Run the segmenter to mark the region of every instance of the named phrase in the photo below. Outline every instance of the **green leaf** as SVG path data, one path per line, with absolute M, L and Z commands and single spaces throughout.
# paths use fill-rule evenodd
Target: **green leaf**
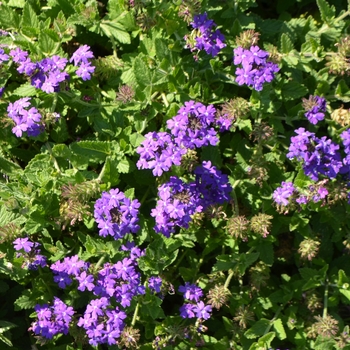
M 0 156 L 0 172 L 9 176 L 15 176 L 23 173 L 23 171 L 21 167 L 17 164 L 4 158 Z
M 133 69 L 135 76 L 136 80 L 139 85 L 144 87 L 149 85 L 151 82 L 151 73 L 148 67 L 141 57 L 137 56 L 139 57 L 136 57 L 133 63 Z
M 38 34 L 39 32 L 39 22 L 37 14 L 35 12 L 31 6 L 29 1 L 27 1 L 23 9 L 22 23 L 22 27 L 29 27 L 35 29 L 37 29 Z
M 26 97 L 35 96 L 37 92 L 36 88 L 29 83 L 25 84 L 23 84 L 13 91 L 13 94 L 22 97 Z
M 105 35 L 110 38 L 112 37 L 119 41 L 121 43 L 126 44 L 130 44 L 131 41 L 129 33 L 125 30 L 124 26 L 119 23 L 106 20 L 103 20 L 100 24 L 100 28 Z
M 7 4 L 8 6 L 22 8 L 25 6 L 26 2 L 26 0 L 9 0 Z
M 19 16 L 14 10 L 3 4 L 1 5 L 0 18 L 0 25 L 1 29 L 6 30 L 19 30 L 20 26 L 20 18 Z
M 280 318 L 275 320 L 274 319 L 273 326 L 276 332 L 277 336 L 280 340 L 284 340 L 287 336 L 281 319 Z
M 124 157 L 118 162 L 117 167 L 117 169 L 119 173 L 127 173 L 131 172 L 134 168 L 134 164 L 129 160 L 125 157 Z
M 48 29 L 44 30 L 41 30 L 39 36 L 38 41 L 38 45 L 42 53 L 46 56 L 51 56 L 55 54 L 56 54 L 60 47 L 60 40 L 57 34 L 54 30 Z
M 272 265 L 274 261 L 274 251 L 273 246 L 271 242 L 267 242 L 263 241 L 256 246 L 256 250 L 260 253 L 259 257 L 264 263 L 268 265 Z
M 70 146 L 71 151 L 77 155 L 88 156 L 91 163 L 101 163 L 105 161 L 107 156 L 111 154 L 111 143 L 107 142 L 97 141 L 79 141 L 81 142 L 72 143 Z
M 304 85 L 295 81 L 289 81 L 282 86 L 281 93 L 284 100 L 289 100 L 301 98 L 307 94 L 308 90 Z
M 34 308 L 34 307 L 37 303 L 37 301 L 35 299 L 33 300 L 31 292 L 27 290 L 25 290 L 21 296 L 17 299 L 16 299 L 14 303 L 15 307 L 14 306 L 15 311 L 17 311 L 25 309 L 29 309 Z
M 335 96 L 342 101 L 348 103 L 346 102 L 350 102 L 350 90 L 346 83 L 344 79 L 341 79 L 338 84 L 335 91 Z
M 258 321 L 249 329 L 244 333 L 244 336 L 249 339 L 253 339 L 263 335 L 270 326 L 271 324 L 270 320 L 263 318 Z
M 335 8 L 333 5 L 331 6 L 324 0 L 316 0 L 316 2 L 320 12 L 321 19 L 328 24 L 330 24 L 334 18 L 335 16 Z
M 286 54 L 293 50 L 293 44 L 290 38 L 287 33 L 282 33 L 280 41 L 281 43 L 281 52 Z
M 334 339 L 330 337 L 326 337 L 318 336 L 315 343 L 314 348 L 316 350 L 333 350 L 335 347 L 336 343 L 335 339 Z

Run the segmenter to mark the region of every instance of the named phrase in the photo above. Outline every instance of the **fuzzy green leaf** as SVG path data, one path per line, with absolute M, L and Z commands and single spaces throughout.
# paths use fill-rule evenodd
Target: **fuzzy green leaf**
M 264 334 L 270 325 L 271 324 L 270 320 L 263 318 L 260 319 L 260 320 L 256 322 L 253 326 L 244 333 L 244 336 L 249 339 L 252 339 L 257 338 L 260 336 L 264 335 Z
M 131 41 L 129 33 L 125 31 L 125 28 L 119 23 L 105 20 L 100 23 L 100 28 L 103 33 L 108 37 L 110 38 L 112 37 L 117 40 L 121 43 L 126 44 L 130 44 Z
M 23 171 L 21 167 L 17 164 L 0 156 L 0 172 L 9 176 L 15 176 L 21 174 Z
M 281 319 L 280 318 L 275 320 L 274 320 L 273 324 L 273 328 L 275 329 L 277 336 L 280 340 L 284 340 L 287 336 Z
M 293 50 L 293 44 L 290 38 L 287 33 L 282 33 L 280 41 L 281 43 L 281 52 L 286 54 Z
M 13 91 L 13 94 L 22 97 L 26 97 L 35 96 L 37 92 L 36 88 L 30 84 L 28 82 L 27 84 L 23 84 Z
M 321 18 L 324 22 L 329 23 L 327 24 L 331 23 L 335 16 L 335 8 L 333 5 L 331 6 L 328 4 L 326 0 L 316 0 L 317 5 L 319 9 Z
M 35 12 L 30 4 L 30 3 L 31 2 L 27 1 L 23 9 L 22 23 L 22 27 L 29 27 L 37 30 L 38 34 L 39 32 L 39 22 L 37 14 Z
M 283 86 L 281 90 L 283 99 L 287 100 L 296 99 L 300 98 L 307 94 L 308 90 L 304 85 L 295 81 L 290 81 L 283 85 Z
M 107 156 L 111 154 L 111 145 L 109 142 L 95 141 L 80 141 L 82 142 L 77 142 L 70 145 L 71 151 L 77 155 L 88 156 L 91 163 L 100 163 L 105 161 Z

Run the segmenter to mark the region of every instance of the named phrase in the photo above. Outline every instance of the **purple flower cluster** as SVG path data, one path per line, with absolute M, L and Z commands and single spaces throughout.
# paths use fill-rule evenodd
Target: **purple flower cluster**
M 203 301 L 200 300 L 203 295 L 202 289 L 194 284 L 191 284 L 187 281 L 184 286 L 182 285 L 178 288 L 179 292 L 183 293 L 184 299 L 188 301 L 192 301 L 192 303 L 184 303 L 180 309 L 180 313 L 181 317 L 186 318 L 192 318 L 197 317 L 198 319 L 202 319 L 206 320 L 210 318 L 212 309 L 210 305 L 205 305 Z
M 207 13 L 194 16 L 193 22 L 191 22 L 192 29 L 195 29 L 195 46 L 190 49 L 193 51 L 196 49 L 201 50 L 206 50 L 204 51 L 214 57 L 227 45 L 224 42 L 225 38 L 221 32 L 217 29 L 215 30 L 216 25 L 213 20 L 208 19 Z
M 31 328 L 35 334 L 43 337 L 48 339 L 52 339 L 54 335 L 62 333 L 66 335 L 68 334 L 69 327 L 69 323 L 71 322 L 74 311 L 72 307 L 68 306 L 63 302 L 59 298 L 55 297 L 52 307 L 46 304 L 42 305 L 36 305 L 34 309 L 35 309 L 37 316 L 37 321 L 32 323 Z
M 76 74 L 80 77 L 85 81 L 91 79 L 91 74 L 95 71 L 95 67 L 91 65 L 90 59 L 93 59 L 94 57 L 93 53 L 91 51 L 89 46 L 85 45 L 82 45 L 84 46 L 79 47 L 73 54 L 70 60 L 70 62 L 74 62 L 74 66 L 78 67 Z
M 148 286 L 152 292 L 159 293 L 161 292 L 162 282 L 163 284 L 162 278 L 153 276 L 148 279 Z
M 51 270 L 55 273 L 54 280 L 60 288 L 65 288 L 74 282 L 78 284 L 77 290 L 82 292 L 89 291 L 94 295 L 94 299 L 89 302 L 82 317 L 79 318 L 77 325 L 84 328 L 89 339 L 89 343 L 94 346 L 101 344 L 115 345 L 124 327 L 124 320 L 127 316 L 125 310 L 131 305 L 131 301 L 135 296 L 145 294 L 145 288 L 141 282 L 141 274 L 137 270 L 137 260 L 145 253 L 132 243 L 128 243 L 120 249 L 129 252 L 129 256 L 114 264 L 106 263 L 96 271 L 94 266 L 82 260 L 76 255 L 71 257 L 67 257 L 51 265 Z M 58 318 L 51 313 L 48 317 L 51 317 L 52 324 L 50 329 L 60 329 L 60 332 L 67 334 L 68 329 L 62 328 Z M 160 291 L 161 281 L 158 277 L 150 280 L 150 288 L 154 288 L 156 292 Z M 44 337 L 51 339 L 46 331 L 38 329 L 36 334 L 40 334 Z M 41 323 L 41 315 L 38 314 L 38 322 L 34 323 L 33 329 L 38 324 L 42 329 L 45 325 Z M 27 242 L 22 242 L 26 249 L 30 248 Z M 69 310 L 69 315 L 73 315 L 73 310 Z M 46 313 L 47 306 L 42 307 Z M 68 327 L 69 321 L 65 325 Z
M 79 256 L 77 255 L 70 257 L 65 257 L 62 262 L 58 261 L 51 265 L 51 269 L 54 273 L 54 280 L 60 288 L 64 289 L 73 282 L 72 278 L 79 280 L 79 285 L 78 290 L 85 290 L 84 288 L 90 290 L 87 286 L 87 281 L 93 276 L 87 276 L 86 271 L 90 265 L 77 257 Z M 82 276 L 85 276 L 84 282 L 82 279 Z
M 326 99 L 322 97 L 317 96 L 313 96 L 311 95 L 308 100 L 304 99 L 303 101 L 303 105 L 306 110 L 305 116 L 309 121 L 311 123 L 315 125 L 316 124 L 324 119 L 326 110 Z
M 163 172 L 168 171 L 172 165 L 180 165 L 182 156 L 186 153 L 186 149 L 178 146 L 174 143 L 171 135 L 165 132 L 150 132 L 145 135 L 145 139 L 142 143 L 137 149 L 137 153 L 140 154 L 140 158 L 137 163 L 137 167 L 140 169 L 153 169 L 153 175 L 158 176 L 162 175 Z
M 30 107 L 30 98 L 26 97 L 18 100 L 13 103 L 9 103 L 7 108 L 8 116 L 14 121 L 16 125 L 12 128 L 12 132 L 18 137 L 21 137 L 24 132 L 26 132 L 28 136 L 37 136 L 45 129 L 41 123 L 42 116 L 35 107 Z
M 154 228 L 157 233 L 161 233 L 167 237 L 174 233 L 177 226 L 179 227 L 188 228 L 194 214 L 204 211 L 211 205 L 220 204 L 229 201 L 232 189 L 228 181 L 228 177 L 220 171 L 208 161 L 195 169 L 195 181 L 187 184 L 180 179 L 174 176 L 170 177 L 170 181 L 160 186 L 158 190 L 159 199 L 157 202 L 156 208 L 152 209 L 151 215 L 155 218 L 156 224 Z
M 296 188 L 292 182 L 282 182 L 281 186 L 276 189 L 273 194 L 273 199 L 276 204 L 282 207 L 292 206 L 295 204 L 299 205 L 310 203 L 310 202 L 317 203 L 325 199 L 328 195 L 328 191 L 326 187 L 324 187 L 325 179 L 313 185 L 309 185 L 308 188 L 302 189 Z
M 156 224 L 154 228 L 157 233 L 162 233 L 165 237 L 170 237 L 170 234 L 175 232 L 176 226 L 188 228 L 191 220 L 191 215 L 202 211 L 201 201 L 199 192 L 196 189 L 196 183 L 187 184 L 175 176 L 171 176 L 169 181 L 158 188 L 158 193 L 159 199 L 157 202 L 156 208 L 152 209 L 151 216 L 155 218 Z
M 317 181 L 321 175 L 331 179 L 335 178 L 342 169 L 343 164 L 341 156 L 339 152 L 339 146 L 325 137 L 317 138 L 314 133 L 308 132 L 304 128 L 295 129 L 297 136 L 291 137 L 291 142 L 287 156 L 290 159 L 296 158 L 297 160 L 302 162 L 303 169 L 305 174 L 315 181 Z
M 122 238 L 129 233 L 136 233 L 139 229 L 138 220 L 138 216 L 140 204 L 137 200 L 131 200 L 125 196 L 125 194 L 117 189 L 112 189 L 108 192 L 103 192 L 101 198 L 96 201 L 94 208 L 94 216 L 99 228 L 99 235 L 105 237 L 108 235 L 112 236 L 116 240 Z
M 44 268 L 47 264 L 46 257 L 41 254 L 41 250 L 39 249 L 40 243 L 35 242 L 31 242 L 28 237 L 23 238 L 18 238 L 13 242 L 14 248 L 18 252 L 16 256 L 18 257 L 23 257 L 25 262 L 24 265 L 26 267 L 30 270 L 37 270 L 39 266 Z
M 289 202 L 290 197 L 292 197 L 296 190 L 292 182 L 282 182 L 281 186 L 276 189 L 273 193 L 273 199 L 276 203 L 280 205 L 286 206 L 290 203 Z
M 80 318 L 77 325 L 80 327 L 84 328 L 89 339 L 89 344 L 96 346 L 100 344 L 105 344 L 112 345 L 117 343 L 117 340 L 121 335 L 124 328 L 124 320 L 127 316 L 124 311 L 120 311 L 118 307 L 113 307 L 107 297 L 103 297 L 101 298 L 92 300 L 87 306 L 84 316 Z
M 60 91 L 60 83 L 69 80 L 69 75 L 64 71 L 68 60 L 57 55 L 45 58 L 37 62 L 33 62 L 28 56 L 28 52 L 24 51 L 19 48 L 10 51 L 10 55 L 14 61 L 19 65 L 17 71 L 30 77 L 32 86 L 33 86 L 47 93 L 51 93 Z
M 3 49 L 0 48 L 0 65 L 4 62 L 8 61 L 9 59 L 9 55 L 5 53 Z
M 270 82 L 274 79 L 275 75 L 279 70 L 278 65 L 268 61 L 269 53 L 261 49 L 257 46 L 251 46 L 250 50 L 239 47 L 234 50 L 234 58 L 233 63 L 236 65 L 240 65 L 242 66 L 237 68 L 235 74 L 237 75 L 236 82 L 240 85 L 245 84 L 252 87 L 257 91 L 261 91 L 265 82 Z
M 343 160 L 344 168 L 343 166 L 342 173 L 347 174 L 347 177 L 350 178 L 350 129 L 344 131 L 340 134 L 341 140 L 342 138 L 344 148 L 345 156 Z
M 216 111 L 213 105 L 206 106 L 201 103 L 192 101 L 188 101 L 179 110 L 177 115 L 167 121 L 167 127 L 171 133 L 163 132 L 151 132 L 145 135 L 145 139 L 137 149 L 137 153 L 141 156 L 136 166 L 140 169 L 153 169 L 154 176 L 160 176 L 164 172 L 169 170 L 172 165 L 180 165 L 182 157 L 186 153 L 188 149 L 193 149 L 209 145 L 217 145 L 219 141 L 218 135 L 213 126 L 219 126 L 221 132 L 230 128 L 232 121 L 224 117 L 217 119 L 215 117 Z

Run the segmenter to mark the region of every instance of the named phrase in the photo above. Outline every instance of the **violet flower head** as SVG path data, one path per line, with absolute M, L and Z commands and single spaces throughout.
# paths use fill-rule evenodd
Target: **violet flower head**
M 292 182 L 282 182 L 282 186 L 277 188 L 273 193 L 273 200 L 279 205 L 288 206 L 290 197 L 294 194 L 296 190 Z
M 13 103 L 9 103 L 7 109 L 8 115 L 13 121 L 16 125 L 12 128 L 12 132 L 18 137 L 22 137 L 23 133 L 26 132 L 28 136 L 37 136 L 44 131 L 44 127 L 41 121 L 42 117 L 38 110 L 34 107 L 30 107 L 30 98 L 21 98 Z
M 162 278 L 153 276 L 149 278 L 148 282 L 148 286 L 152 291 L 156 293 L 160 293 L 161 292 L 162 282 Z
M 169 181 L 158 188 L 158 194 L 159 198 L 157 202 L 156 208 L 152 209 L 151 216 L 155 218 L 156 224 L 154 228 L 157 233 L 161 233 L 167 237 L 170 237 L 171 233 L 175 233 L 176 227 L 188 228 L 191 220 L 192 220 L 191 215 L 202 211 L 202 207 L 200 201 L 200 196 L 195 184 L 186 184 L 180 179 L 174 176 L 172 176 Z
M 315 181 L 319 180 L 320 176 L 327 177 L 332 179 L 336 177 L 338 173 L 344 172 L 344 170 L 342 158 L 339 152 L 339 146 L 325 136 L 321 138 L 317 138 L 315 134 L 307 131 L 303 128 L 296 129 L 297 136 L 291 137 L 291 142 L 287 156 L 290 159 L 295 158 L 302 163 L 302 166 L 305 174 Z
M 324 119 L 326 110 L 326 102 L 325 98 L 318 96 L 314 96 L 310 95 L 309 99 L 303 99 L 303 106 L 306 111 L 305 116 L 309 121 L 311 123 L 315 125 L 316 124 L 320 121 Z
M 194 16 L 194 19 L 191 25 L 193 29 L 192 34 L 186 37 L 187 45 L 192 51 L 199 50 L 204 50 L 205 52 L 213 57 L 217 56 L 220 51 L 225 47 L 226 47 L 224 35 L 219 30 L 214 28 L 216 25 L 213 20 L 208 19 L 207 13 Z
M 62 302 L 59 298 L 55 297 L 54 300 L 54 304 L 50 306 L 46 304 L 44 305 L 36 305 L 34 308 L 37 314 L 37 321 L 33 322 L 31 328 L 36 335 L 39 335 L 47 339 L 52 339 L 55 335 L 59 334 L 63 334 L 68 335 L 69 325 L 72 319 L 74 312 L 73 308 L 69 306 Z
M 213 105 L 206 106 L 201 103 L 192 100 L 185 103 L 179 110 L 176 116 L 167 121 L 167 126 L 174 138 L 175 144 L 182 148 L 192 149 L 210 145 L 214 146 L 218 144 L 219 140 L 217 133 L 213 127 L 216 123 L 216 117 L 215 119 L 216 110 Z
M 238 66 L 235 73 L 236 75 L 236 82 L 240 85 L 246 85 L 250 86 L 257 91 L 261 91 L 265 82 L 270 82 L 274 79 L 275 75 L 279 70 L 278 65 L 273 63 L 274 62 L 267 61 L 269 54 L 265 51 L 261 49 L 257 46 L 251 46 L 250 50 L 239 47 L 234 50 L 234 56 L 233 63 Z
M 41 254 L 40 243 L 36 242 L 31 242 L 28 237 L 23 238 L 18 238 L 13 242 L 14 248 L 18 253 L 15 255 L 18 257 L 24 257 L 24 262 L 23 267 L 25 267 L 29 270 L 36 270 L 40 267 L 44 267 L 47 266 L 47 262 L 46 257 Z
M 202 289 L 194 284 L 188 283 L 190 282 L 185 282 L 185 285 L 180 285 L 178 291 L 179 289 L 179 292 L 183 293 L 184 298 L 188 300 L 192 300 L 198 302 L 203 295 L 203 293 Z
M 105 237 L 109 235 L 113 237 L 116 240 L 124 237 L 128 233 L 136 233 L 139 229 L 138 221 L 139 221 L 138 217 L 140 204 L 138 200 L 131 200 L 125 196 L 125 194 L 117 189 L 112 189 L 108 192 L 103 192 L 101 198 L 96 201 L 94 208 L 94 216 L 99 228 L 99 235 Z
M 172 165 L 180 165 L 182 156 L 186 153 L 186 149 L 175 143 L 172 136 L 165 132 L 150 132 L 145 135 L 145 139 L 136 150 L 140 157 L 136 165 L 140 169 L 152 169 L 153 175 L 156 176 L 161 176 L 165 171 L 169 171 Z
M 80 77 L 85 81 L 91 79 L 91 74 L 95 71 L 95 67 L 91 65 L 91 61 L 90 60 L 94 58 L 94 56 L 88 45 L 84 45 L 80 47 L 73 53 L 73 54 L 70 60 L 70 62 L 74 62 L 74 66 L 78 67 L 76 74 Z

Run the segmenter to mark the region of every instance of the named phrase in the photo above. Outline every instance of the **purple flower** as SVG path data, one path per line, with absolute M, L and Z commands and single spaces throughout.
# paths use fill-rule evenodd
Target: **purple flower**
M 198 15 L 194 16 L 194 20 L 191 23 L 192 28 L 194 29 L 190 37 L 185 37 L 186 40 L 190 38 L 193 40 L 187 40 L 188 47 L 193 51 L 197 49 L 198 50 L 205 50 L 207 54 L 212 55 L 210 56 L 215 57 L 226 45 L 224 42 L 225 38 L 219 29 L 213 30 L 216 25 L 213 20 L 208 19 L 207 14 L 205 13 Z
M 237 67 L 235 74 L 236 74 L 236 81 L 238 85 L 247 85 L 253 87 L 257 91 L 262 91 L 264 82 L 271 82 L 274 78 L 275 73 L 279 72 L 279 67 L 275 64 L 271 62 L 267 61 L 269 55 L 266 51 L 262 50 L 257 46 L 250 46 L 252 47 L 248 50 L 241 47 L 234 49 L 234 56 L 233 63 L 236 65 L 241 65 L 241 67 Z
M 305 116 L 309 121 L 311 123 L 315 125 L 316 124 L 320 121 L 324 119 L 326 110 L 326 102 L 325 98 L 318 96 L 314 96 L 310 95 L 309 100 L 303 99 L 303 107 L 304 107 L 306 111 Z
M 15 250 L 17 250 L 18 251 L 23 249 L 27 253 L 31 251 L 34 245 L 34 243 L 30 241 L 28 237 L 24 237 L 26 238 L 18 238 L 13 242 Z
M 194 318 L 195 316 L 194 310 L 195 306 L 196 305 L 190 304 L 183 304 L 180 309 L 180 316 L 183 318 Z
M 84 81 L 92 79 L 91 78 L 91 74 L 94 72 L 95 68 L 93 65 L 92 67 L 90 63 L 86 63 L 82 62 L 80 65 L 79 69 L 76 72 L 76 74 L 84 80 Z
M 94 56 L 88 45 L 84 45 L 80 47 L 73 53 L 73 54 L 70 60 L 69 61 L 74 63 L 75 66 L 80 66 L 81 63 L 89 64 L 89 59 L 93 59 L 95 57 Z
M 293 194 L 296 190 L 292 182 L 282 182 L 282 186 L 276 189 L 273 193 L 273 199 L 277 204 L 287 206 L 289 203 L 289 199 Z
M 194 306 L 193 311 L 196 315 L 197 318 L 201 319 L 205 319 L 205 320 L 209 319 L 211 315 L 210 314 L 212 310 L 212 307 L 209 305 L 205 305 L 203 301 L 200 301 Z
M 162 279 L 159 277 L 155 277 L 153 276 L 149 278 L 148 283 L 148 287 L 153 291 L 156 293 L 160 293 L 161 291 L 162 283 Z
M 37 321 L 33 322 L 31 328 L 36 335 L 39 335 L 47 339 L 52 339 L 54 335 L 59 334 L 68 334 L 69 326 L 73 316 L 74 312 L 73 308 L 69 306 L 62 302 L 59 298 L 55 297 L 54 299 L 54 303 L 52 306 L 44 305 L 36 305 L 34 308 L 37 314 Z
M 14 121 L 15 125 L 12 129 L 12 131 L 17 137 L 21 137 L 24 132 L 27 132 L 28 136 L 38 136 L 43 130 L 43 126 L 40 124 L 41 120 L 41 115 L 35 107 L 27 108 L 30 107 L 30 98 L 21 98 L 13 103 L 9 103 L 7 110 L 9 117 Z
M 189 282 L 185 282 L 185 285 L 180 285 L 178 291 L 184 294 L 184 298 L 189 300 L 193 300 L 197 302 L 198 302 L 201 297 L 203 296 L 203 292 L 202 289 L 194 284 L 190 284 Z
M 128 233 L 136 233 L 139 229 L 138 220 L 138 216 L 140 204 L 138 200 L 131 200 L 124 195 L 124 193 L 119 191 L 119 189 L 113 189 L 108 192 L 103 192 L 101 198 L 96 201 L 95 205 L 94 216 L 99 228 L 99 235 L 105 237 L 110 234 L 115 239 L 123 238 Z

